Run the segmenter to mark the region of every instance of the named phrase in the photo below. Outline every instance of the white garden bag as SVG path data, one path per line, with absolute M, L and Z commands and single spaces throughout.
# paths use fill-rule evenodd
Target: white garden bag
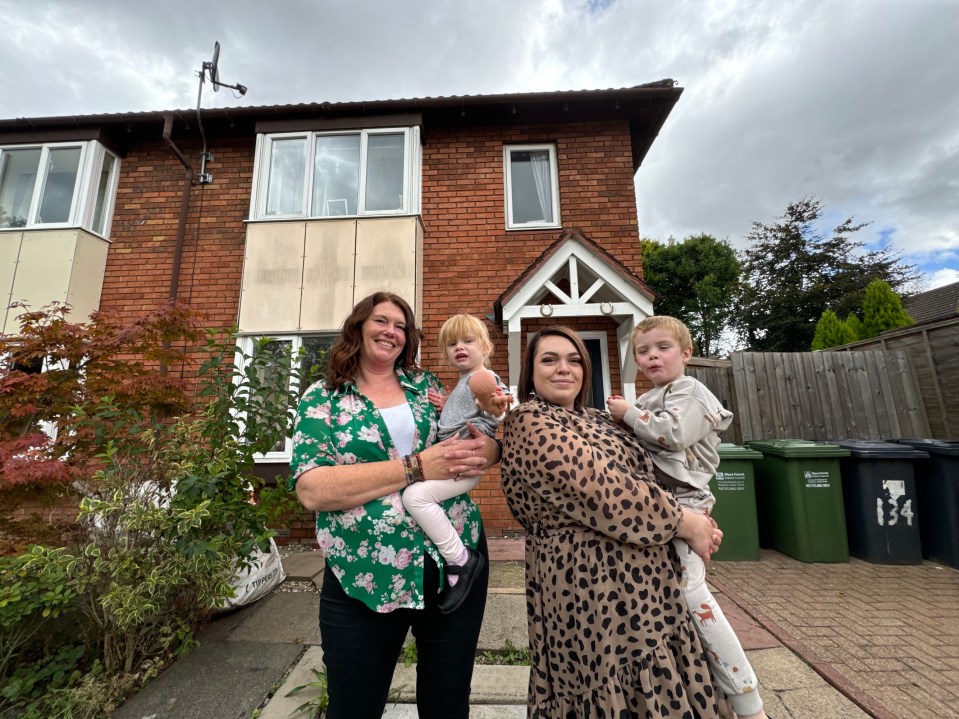
M 229 583 L 235 588 L 235 596 L 224 600 L 221 609 L 231 609 L 248 605 L 265 596 L 285 580 L 286 576 L 283 568 L 279 551 L 275 542 L 271 537 L 270 542 L 270 552 L 261 552 L 258 548 L 250 558 L 250 564 L 247 569 L 238 571 Z

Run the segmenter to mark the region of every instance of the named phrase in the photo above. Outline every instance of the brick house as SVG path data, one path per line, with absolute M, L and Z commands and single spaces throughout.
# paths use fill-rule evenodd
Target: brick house
M 566 323 L 583 332 L 595 363 L 596 402 L 613 392 L 635 398 L 636 368 L 626 348 L 631 328 L 653 310 L 653 292 L 643 283 L 634 176 L 682 90 L 666 80 L 623 89 L 435 98 L 0 120 L 0 293 L 38 307 L 54 300 L 70 302 L 78 319 L 98 308 L 132 318 L 175 297 L 207 313 L 211 326 L 238 326 L 241 347 L 264 335 L 310 350 L 328 346 L 355 300 L 377 289 L 390 289 L 409 300 L 425 333 L 421 360 L 450 386 L 456 381 L 434 343 L 441 323 L 452 313 L 467 312 L 487 318 L 495 345 L 493 368 L 515 387 L 522 348 L 529 334 L 545 324 Z M 474 492 L 492 537 L 516 529 L 492 470 Z M 262 471 L 271 478 L 286 469 L 290 443 L 263 457 Z M 308 520 L 280 530 L 292 541 L 310 541 Z M 16 329 L 14 312 L 4 312 L 2 332 Z

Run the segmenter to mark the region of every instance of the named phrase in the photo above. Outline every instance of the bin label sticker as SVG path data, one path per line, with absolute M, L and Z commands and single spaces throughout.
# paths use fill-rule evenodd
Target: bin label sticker
M 805 470 L 804 473 L 805 487 L 814 489 L 825 488 L 830 488 L 830 471 L 817 471 Z
M 746 477 L 745 472 L 716 472 L 715 477 L 718 491 L 745 491 Z
M 912 499 L 906 499 L 905 481 L 901 480 L 883 480 L 881 494 L 876 498 L 877 506 L 877 518 L 879 526 L 895 526 L 901 518 L 911 527 L 913 523 Z

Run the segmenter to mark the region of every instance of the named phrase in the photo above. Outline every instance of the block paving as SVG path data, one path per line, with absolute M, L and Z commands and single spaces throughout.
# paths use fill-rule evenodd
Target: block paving
M 712 562 L 708 579 L 719 592 L 726 595 L 787 646 L 800 655 L 827 679 L 880 719 L 940 717 L 959 717 L 959 570 L 926 560 L 920 565 L 880 565 L 853 558 L 847 563 L 803 563 L 772 550 L 762 549 L 760 562 Z

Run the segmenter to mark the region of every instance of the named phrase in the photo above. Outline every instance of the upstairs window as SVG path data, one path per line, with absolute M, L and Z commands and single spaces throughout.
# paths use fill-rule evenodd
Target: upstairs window
M 257 157 L 258 168 L 253 217 L 260 219 L 347 217 L 378 215 L 412 214 L 418 211 L 419 165 L 418 128 L 386 128 L 382 129 L 327 133 L 315 132 L 271 134 L 259 137 Z
M 504 155 L 506 183 L 507 229 L 529 229 L 560 226 L 556 150 L 552 144 L 538 145 L 522 145 L 506 146 Z
M 115 194 L 118 165 L 118 158 L 97 142 L 79 142 L 29 145 L 0 146 L 0 229 L 46 227 L 83 227 L 103 236 L 107 235 Z

